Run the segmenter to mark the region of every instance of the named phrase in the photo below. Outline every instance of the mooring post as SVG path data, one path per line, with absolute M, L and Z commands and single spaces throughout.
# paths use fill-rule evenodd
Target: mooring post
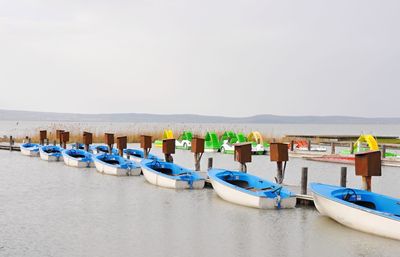
M 347 181 L 347 167 L 341 167 L 341 171 L 340 184 L 341 187 L 346 187 Z
M 214 158 L 210 157 L 208 159 L 208 170 L 212 169 L 213 167 L 213 159 Z
M 276 183 L 281 184 L 283 183 L 285 170 L 286 168 L 286 164 L 289 159 L 288 151 L 289 149 L 287 144 L 281 143 L 271 143 L 270 146 L 270 161 L 276 162 L 277 164 L 277 174 L 275 178 L 276 182 Z M 284 167 L 283 163 L 285 163 Z
M 331 154 L 335 154 L 336 152 L 335 146 L 336 146 L 335 142 L 331 142 Z
M 381 158 L 385 158 L 386 154 L 386 145 L 382 145 L 382 149 L 381 154 L 382 155 Z
M 374 152 L 369 152 L 359 153 L 355 155 L 355 171 L 357 176 L 362 176 L 362 189 L 366 190 L 371 191 L 371 188 L 372 176 L 381 176 L 381 152 L 379 151 L 372 151 Z
M 8 150 L 12 151 L 13 139 L 13 138 L 11 135 L 9 138 L 10 149 Z
M 311 151 L 311 141 L 309 138 L 308 143 L 308 151 Z
M 295 144 L 294 140 L 291 141 L 290 149 L 293 153 L 294 150 L 294 142 Z
M 283 171 L 283 164 L 282 166 L 283 162 L 281 161 L 277 161 L 277 174 L 276 181 L 278 184 L 282 184 L 284 178 Z
M 353 142 L 350 142 L 350 153 L 353 154 L 354 154 L 354 147 L 352 146 L 354 146 Z
M 175 143 L 175 139 L 163 139 L 163 141 L 162 150 L 165 156 L 165 160 L 166 162 L 173 163 L 173 158 L 172 154 L 175 154 L 175 150 L 176 146 Z
M 301 193 L 302 195 L 306 195 L 307 193 L 308 175 L 308 167 L 302 167 L 301 180 Z
M 201 159 L 203 155 L 204 151 L 204 146 L 205 142 L 204 138 L 197 137 L 193 137 L 191 141 L 191 152 L 194 154 L 195 168 L 196 171 L 200 171 L 201 167 L 200 166 Z

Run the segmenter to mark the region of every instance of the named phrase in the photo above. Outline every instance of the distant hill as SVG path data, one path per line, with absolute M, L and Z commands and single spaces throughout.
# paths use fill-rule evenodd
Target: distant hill
M 0 110 L 0 120 L 19 121 L 33 121 L 82 122 L 148 122 L 179 123 L 239 123 L 278 124 L 353 124 L 400 124 L 400 118 L 372 118 L 341 116 L 280 116 L 267 114 L 263 115 L 258 115 L 247 117 L 234 117 L 212 116 L 185 114 L 178 114 L 168 115 L 154 114 L 132 113 L 98 114 L 82 114 L 62 113 L 40 112 L 5 110 Z

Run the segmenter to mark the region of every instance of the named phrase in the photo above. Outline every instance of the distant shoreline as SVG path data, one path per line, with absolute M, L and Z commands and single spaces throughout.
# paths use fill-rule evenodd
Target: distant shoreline
M 173 114 L 169 115 L 157 114 L 129 113 L 101 114 L 83 114 L 63 113 L 41 112 L 6 110 L 0 110 L 0 121 L 32 121 L 39 122 L 43 121 L 48 122 L 131 122 L 154 123 L 183 123 L 204 124 L 213 123 L 236 124 L 400 124 L 400 117 L 377 117 L 371 118 L 347 116 L 283 116 L 267 114 L 244 117 L 232 117 L 204 115 L 186 114 Z

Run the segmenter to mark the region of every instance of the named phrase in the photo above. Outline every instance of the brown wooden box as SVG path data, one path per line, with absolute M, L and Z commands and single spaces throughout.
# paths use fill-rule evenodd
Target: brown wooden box
M 204 138 L 198 138 L 196 137 L 192 139 L 191 144 L 191 152 L 196 153 L 204 153 L 204 146 L 205 142 Z
M 56 130 L 56 138 L 61 140 L 61 134 L 65 131 L 63 130 Z
M 280 143 L 270 143 L 270 159 L 271 161 L 282 162 L 287 161 L 289 160 L 288 151 L 288 144 Z
M 355 155 L 355 171 L 357 176 L 381 176 L 381 152 L 379 151 L 370 151 L 372 152 L 368 152 L 360 153 Z
M 148 149 L 152 148 L 152 137 L 150 136 L 145 135 L 141 135 L 140 142 L 140 147 L 143 149 Z
M 113 145 L 114 143 L 114 134 L 110 133 L 105 133 L 105 138 L 104 136 L 105 144 L 109 145 Z
M 46 138 L 47 140 L 47 130 L 41 130 L 40 133 L 40 140 L 41 142 L 45 140 Z
M 93 142 L 93 137 L 92 133 L 88 132 L 83 132 L 83 144 L 88 145 L 92 144 Z
M 240 163 L 244 163 L 251 162 L 252 160 L 252 155 L 251 151 L 252 147 L 251 143 L 241 143 L 233 145 L 235 149 L 234 152 L 234 160 Z
M 61 141 L 64 143 L 68 142 L 69 140 L 70 133 L 68 132 L 62 132 L 61 135 Z
M 123 136 L 121 137 L 117 137 L 117 148 L 121 150 L 122 150 L 127 148 L 127 136 Z
M 164 154 L 174 154 L 175 152 L 175 139 L 163 139 L 163 143 L 162 148 Z

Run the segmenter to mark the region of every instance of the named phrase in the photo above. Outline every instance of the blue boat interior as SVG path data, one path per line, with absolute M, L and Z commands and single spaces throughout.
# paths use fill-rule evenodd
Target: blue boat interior
M 54 153 L 61 153 L 62 149 L 58 146 L 45 146 L 41 149 L 45 152 L 49 154 Z
M 70 149 L 66 151 L 66 154 L 74 158 L 79 158 L 83 159 L 86 158 L 91 159 L 91 154 L 83 150 L 77 149 Z
M 138 158 L 144 158 L 144 152 L 142 150 L 136 149 L 126 149 L 125 148 L 124 153 L 131 155 L 130 156 L 140 157 Z M 158 157 L 152 154 L 149 154 L 147 159 L 158 160 Z
M 383 195 L 378 194 L 362 190 L 349 188 L 343 188 L 332 191 L 332 196 L 339 199 L 362 207 L 392 215 L 400 217 L 400 200 Z
M 22 144 L 22 147 L 28 148 L 32 148 L 39 147 L 39 145 L 34 143 L 26 143 Z
M 120 156 L 115 154 L 102 154 L 95 157 L 97 158 L 97 159 L 107 164 L 112 165 L 119 166 L 122 168 L 133 168 L 140 167 L 133 162 L 128 160 L 127 160 Z
M 211 173 L 209 172 L 210 177 L 214 176 L 232 187 L 235 187 L 248 192 L 254 195 L 259 196 L 264 196 L 273 198 L 279 195 L 282 197 L 288 197 L 292 196 L 292 193 L 280 185 L 260 178 L 256 176 L 241 172 L 237 171 L 219 170 L 211 170 Z
M 143 164 L 147 166 L 147 167 L 155 171 L 168 176 L 175 177 L 180 180 L 186 180 L 190 181 L 199 180 L 203 179 L 198 173 L 192 170 L 181 167 L 173 163 L 166 162 L 162 161 L 152 160 L 154 161 L 148 161 Z

